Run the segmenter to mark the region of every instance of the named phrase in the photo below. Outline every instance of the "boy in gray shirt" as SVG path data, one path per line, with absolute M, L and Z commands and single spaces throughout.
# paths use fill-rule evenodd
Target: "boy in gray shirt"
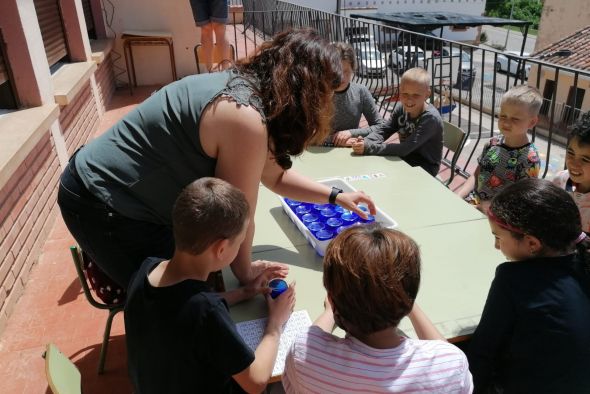
M 398 156 L 412 166 L 419 166 L 435 177 L 438 172 L 442 158 L 443 136 L 443 124 L 441 116 L 434 106 L 425 102 L 430 95 L 430 77 L 427 71 L 421 68 L 412 68 L 403 74 L 400 84 L 400 103 L 395 107 L 390 119 L 365 137 L 359 137 L 352 145 L 353 153 L 360 155 L 375 155 Z M 395 133 L 399 133 L 399 143 L 394 142 Z

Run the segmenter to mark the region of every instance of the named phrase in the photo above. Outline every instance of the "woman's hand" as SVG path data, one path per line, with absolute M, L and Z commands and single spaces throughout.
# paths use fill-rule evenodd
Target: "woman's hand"
M 347 130 L 342 130 L 344 131 L 339 131 L 334 134 L 333 138 L 333 142 L 335 146 L 346 146 L 347 142 L 352 136 L 352 134 Z
M 371 198 L 362 191 L 356 191 L 354 192 L 347 192 L 338 194 L 336 198 L 336 204 L 344 208 L 354 212 L 364 219 L 367 219 L 367 213 L 357 206 L 361 203 L 366 204 L 371 215 L 376 215 L 376 209 L 374 203 Z
M 282 278 L 286 277 L 289 272 L 289 266 L 283 263 L 276 262 L 264 260 L 256 260 L 251 263 L 251 277 L 254 278 L 265 272 L 271 272 L 274 274 L 273 278 L 277 277 Z

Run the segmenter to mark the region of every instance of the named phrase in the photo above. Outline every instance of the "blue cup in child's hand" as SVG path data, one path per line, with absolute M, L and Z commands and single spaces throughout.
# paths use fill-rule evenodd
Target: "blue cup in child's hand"
M 271 290 L 270 296 L 274 299 L 284 292 L 288 289 L 288 285 L 286 281 L 282 279 L 278 278 L 276 278 L 269 281 L 268 286 Z

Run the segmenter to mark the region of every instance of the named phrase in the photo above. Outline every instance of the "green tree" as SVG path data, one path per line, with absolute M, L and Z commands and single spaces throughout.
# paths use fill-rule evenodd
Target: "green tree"
M 491 17 L 510 18 L 512 7 L 514 2 L 514 7 L 512 15 L 512 19 L 522 20 L 531 22 L 531 28 L 538 29 L 540 19 L 543 7 L 543 0 L 488 0 L 486 4 L 486 15 Z

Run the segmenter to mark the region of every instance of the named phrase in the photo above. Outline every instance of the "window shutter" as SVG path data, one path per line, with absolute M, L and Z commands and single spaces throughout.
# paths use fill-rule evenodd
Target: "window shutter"
M 36 11 L 44 46 L 50 67 L 67 55 L 67 49 L 66 42 L 58 0 L 33 0 Z
M 94 23 L 91 6 L 90 1 L 91 0 L 82 0 L 82 4 L 83 8 L 84 16 L 87 28 L 87 31 L 90 31 L 94 29 Z

